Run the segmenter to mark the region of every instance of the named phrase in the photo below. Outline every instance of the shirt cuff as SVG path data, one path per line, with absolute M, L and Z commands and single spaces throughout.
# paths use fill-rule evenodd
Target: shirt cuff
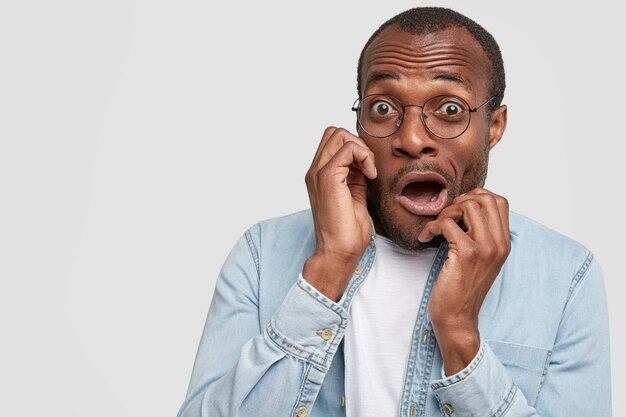
M 342 339 L 347 325 L 348 313 L 343 307 L 329 299 L 308 283 L 300 273 L 297 283 L 290 290 L 266 327 L 266 336 L 283 350 L 295 356 L 312 363 L 326 372 Z
M 450 415 L 454 412 L 454 417 L 468 417 L 478 415 L 503 416 L 513 402 L 518 389 L 486 342 L 482 342 L 477 354 L 467 367 L 454 375 L 446 377 L 442 368 L 443 379 L 437 380 L 430 384 L 439 402 L 441 410 L 444 415 Z

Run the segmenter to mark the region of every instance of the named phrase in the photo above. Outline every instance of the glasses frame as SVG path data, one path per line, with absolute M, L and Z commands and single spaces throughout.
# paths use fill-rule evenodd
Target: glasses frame
M 357 121 L 360 127 L 370 136 L 377 138 L 386 138 L 396 133 L 400 128 L 404 120 L 407 107 L 420 107 L 420 118 L 425 128 L 433 135 L 441 139 L 454 139 L 462 135 L 469 127 L 471 123 L 471 114 L 477 112 L 477 111 L 495 98 L 495 96 L 490 98 L 479 106 L 472 108 L 466 100 L 458 96 L 450 94 L 439 95 L 432 97 L 425 101 L 423 105 L 409 104 L 404 105 L 399 99 L 393 96 L 385 94 L 369 94 L 369 95 L 356 99 L 352 106 L 352 111 L 357 112 Z M 452 97 L 466 104 L 469 112 L 469 115 L 467 125 L 458 135 L 450 137 L 441 136 L 430 129 L 426 123 L 427 116 L 424 112 L 424 106 L 430 101 L 442 97 Z M 390 134 L 383 136 L 373 135 L 362 125 L 360 119 L 361 104 L 366 98 L 376 96 L 388 97 L 398 102 L 402 108 L 402 112 L 400 116 L 400 120 L 395 129 Z

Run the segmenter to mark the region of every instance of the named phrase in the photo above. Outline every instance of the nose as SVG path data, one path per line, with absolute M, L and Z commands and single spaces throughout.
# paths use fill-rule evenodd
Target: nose
M 432 157 L 437 155 L 439 147 L 439 143 L 434 135 L 427 129 L 423 120 L 423 112 L 420 106 L 409 105 L 405 107 L 403 119 L 401 126 L 395 134 L 391 143 L 393 152 L 397 156 L 407 156 L 413 158 Z

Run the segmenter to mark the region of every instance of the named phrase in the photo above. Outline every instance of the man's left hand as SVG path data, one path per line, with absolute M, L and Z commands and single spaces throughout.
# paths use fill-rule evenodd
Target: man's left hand
M 451 205 L 442 210 L 436 219 L 426 224 L 418 237 L 420 241 L 426 242 L 439 235 L 443 235 L 449 243 L 448 256 L 440 271 L 429 302 L 429 312 L 435 334 L 442 356 L 446 375 L 453 375 L 467 366 L 478 352 L 480 345 L 480 337 L 478 331 L 478 315 L 483 302 L 511 249 L 509 229 L 509 207 L 506 199 L 482 188 L 478 188 L 454 199 Z

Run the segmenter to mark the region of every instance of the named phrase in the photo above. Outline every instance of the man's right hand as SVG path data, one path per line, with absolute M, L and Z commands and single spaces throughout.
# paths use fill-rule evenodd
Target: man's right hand
M 329 127 L 325 131 L 310 167 L 305 178 L 313 215 L 316 235 L 316 249 L 313 255 L 305 262 L 302 274 L 305 279 L 319 291 L 330 299 L 337 301 L 341 298 L 356 266 L 368 245 L 371 238 L 371 224 L 366 202 L 367 194 L 366 176 L 373 180 L 377 175 L 373 154 L 362 139 L 341 128 Z

